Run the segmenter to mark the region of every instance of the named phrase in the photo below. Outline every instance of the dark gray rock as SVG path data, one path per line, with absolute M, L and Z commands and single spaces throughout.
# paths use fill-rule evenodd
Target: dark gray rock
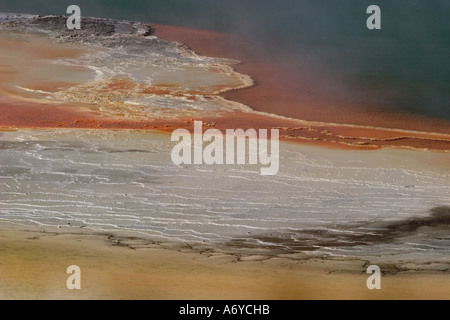
M 148 36 L 152 34 L 152 29 L 150 25 L 141 22 L 121 21 L 109 19 L 86 17 L 81 17 L 81 29 L 77 29 L 69 30 L 66 25 L 68 16 L 43 16 L 24 14 L 18 14 L 0 13 L 0 29 L 10 29 L 14 30 L 21 29 L 25 31 L 30 30 L 40 31 L 52 34 L 56 36 L 84 37 L 93 36 L 110 36 L 116 34 L 131 34 L 143 36 Z

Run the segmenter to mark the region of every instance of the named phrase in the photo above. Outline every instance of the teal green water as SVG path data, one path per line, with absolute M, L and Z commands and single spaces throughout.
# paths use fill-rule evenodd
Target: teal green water
M 256 40 L 255 54 L 276 61 L 287 61 L 293 74 L 312 72 L 324 79 L 323 92 L 328 95 L 334 95 L 339 99 L 351 98 L 360 100 L 370 107 L 388 110 L 400 110 L 450 120 L 450 0 L 421 1 L 417 0 L 402 1 L 396 0 L 299 0 L 295 1 L 241 0 L 218 1 L 214 0 L 103 0 L 95 1 L 79 0 L 75 1 L 39 0 L 32 1 L 16 0 L 12 2 L 0 2 L 0 12 L 23 12 L 41 14 L 64 14 L 68 4 L 80 5 L 83 15 L 142 21 L 210 29 L 241 34 Z M 382 30 L 367 30 L 366 25 L 366 8 L 374 3 L 381 8 Z

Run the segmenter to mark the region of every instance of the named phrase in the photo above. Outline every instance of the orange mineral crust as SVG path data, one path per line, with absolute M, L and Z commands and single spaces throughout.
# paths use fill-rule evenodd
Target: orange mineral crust
M 240 60 L 242 62 L 234 66 L 237 71 L 251 76 L 255 81 L 255 86 L 239 90 L 226 92 L 222 95 L 228 99 L 240 102 L 249 106 L 256 110 L 304 120 L 348 124 L 354 124 L 370 126 L 446 133 L 450 133 L 450 122 L 446 121 L 397 112 L 390 112 L 370 109 L 363 105 L 359 105 L 351 101 L 337 101 L 334 97 L 323 94 L 317 95 L 307 94 L 314 91 L 309 80 L 299 75 L 290 75 L 283 69 L 287 66 L 278 65 L 273 61 L 251 49 L 256 47 L 249 38 L 245 39 L 237 35 L 181 27 L 151 24 L 155 29 L 155 35 L 167 40 L 178 41 L 185 43 L 196 52 L 202 55 L 228 58 Z
M 364 128 L 325 124 L 317 124 L 309 122 L 301 122 L 297 120 L 271 118 L 267 116 L 237 111 L 225 115 L 219 118 L 211 117 L 192 119 L 181 119 L 175 118 L 140 120 L 106 117 L 83 110 L 75 106 L 66 105 L 62 106 L 29 103 L 23 104 L 0 102 L 0 127 L 7 128 L 80 128 L 103 129 L 125 129 L 158 130 L 170 133 L 177 128 L 184 128 L 193 132 L 193 120 L 203 121 L 204 130 L 211 128 L 220 129 L 224 134 L 226 129 L 241 128 L 245 130 L 252 128 L 257 129 L 279 129 L 281 140 L 287 141 L 318 144 L 329 147 L 359 149 L 378 149 L 384 147 L 398 147 L 415 149 L 450 150 L 450 139 L 444 135 L 425 133 L 406 132 L 401 130 Z
M 155 29 L 155 34 L 161 38 L 186 43 L 196 52 L 202 55 L 232 58 L 242 61 L 234 67 L 237 71 L 251 76 L 255 82 L 255 86 L 238 90 L 231 91 L 221 94 L 225 98 L 242 103 L 258 111 L 309 121 L 342 124 L 338 129 L 339 135 L 348 136 L 356 134 L 355 138 L 365 138 L 358 133 L 372 132 L 369 137 L 383 140 L 386 130 L 376 133 L 376 128 L 384 128 L 437 133 L 444 134 L 436 137 L 435 142 L 432 135 L 417 136 L 412 140 L 397 134 L 390 136 L 390 141 L 379 142 L 378 145 L 398 145 L 402 144 L 426 147 L 447 149 L 450 130 L 450 122 L 448 121 L 403 113 L 374 110 L 351 102 L 344 105 L 341 101 L 333 101 L 333 97 L 308 94 L 309 81 L 298 74 L 294 79 L 279 67 L 251 50 L 254 46 L 249 40 L 232 34 L 228 34 L 211 31 L 152 24 Z M 374 127 L 361 130 L 356 130 L 344 124 L 357 125 L 363 127 Z
M 31 38 L 15 40 L 11 37 L 0 41 L 1 52 L 9 60 L 1 65 L 0 90 L 0 127 L 5 129 L 12 128 L 83 128 L 161 130 L 169 133 L 178 127 L 193 131 L 193 120 L 203 120 L 204 130 L 213 126 L 223 132 L 227 129 L 267 129 L 276 128 L 280 130 L 280 138 L 287 141 L 318 144 L 329 147 L 368 149 L 376 149 L 387 147 L 442 151 L 450 150 L 450 127 L 449 122 L 404 114 L 389 114 L 354 105 L 342 106 L 340 101 L 333 102 L 330 97 L 307 95 L 304 88 L 309 86 L 306 78 L 303 83 L 283 73 L 283 68 L 268 63 L 252 51 L 253 45 L 239 36 L 208 31 L 152 24 L 159 39 L 183 42 L 196 52 L 205 56 L 220 57 L 241 61 L 230 66 L 238 73 L 234 74 L 220 66 L 209 67 L 209 75 L 227 74 L 231 82 L 221 86 L 219 80 L 216 87 L 180 88 L 180 77 L 177 82 L 165 81 L 146 86 L 124 78 L 116 78 L 91 85 L 83 80 L 91 76 L 89 69 L 68 65 L 46 72 L 48 66 L 53 67 L 52 59 L 75 58 L 81 56 L 85 47 L 68 47 L 37 37 L 35 44 Z M 194 111 L 190 113 L 175 110 L 162 114 L 149 112 L 135 104 L 128 104 L 120 100 L 129 94 L 139 98 L 146 96 L 178 99 L 188 102 L 226 103 L 246 107 L 216 111 Z M 19 49 L 25 45 L 30 51 L 12 56 L 8 48 Z M 61 100 L 49 100 L 45 95 L 60 91 Z M 74 79 L 63 76 L 71 71 L 78 76 Z M 250 76 L 255 84 L 249 84 L 244 75 Z M 55 81 L 51 71 L 59 75 Z

